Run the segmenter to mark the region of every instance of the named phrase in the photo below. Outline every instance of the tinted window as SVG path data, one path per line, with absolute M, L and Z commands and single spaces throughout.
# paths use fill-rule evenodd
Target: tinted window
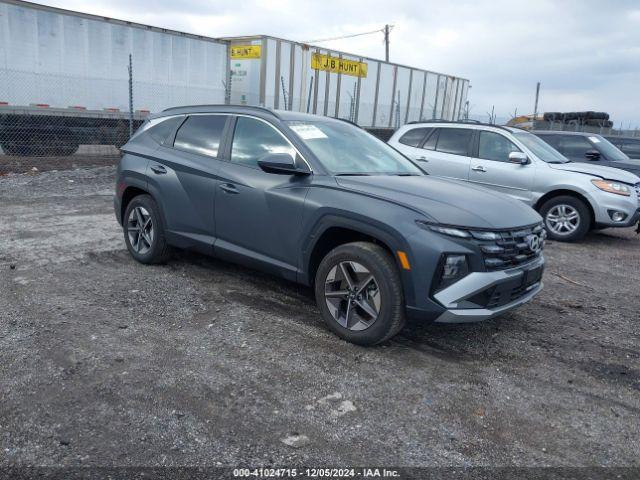
M 245 117 L 238 117 L 235 128 L 232 148 L 231 161 L 237 163 L 243 164 L 251 166 L 256 166 L 259 159 L 269 153 L 289 153 L 294 159 L 296 154 L 294 149 L 284 137 L 272 127 L 261 121 Z
M 585 157 L 585 153 L 589 150 L 595 150 L 594 146 L 584 137 L 576 135 L 568 135 L 562 137 L 561 143 L 560 145 L 561 151 L 565 156 L 574 157 Z
M 212 156 L 217 156 L 220 141 L 227 117 L 223 115 L 195 115 L 189 117 L 177 132 L 174 144 L 175 148 L 198 154 Z
M 459 155 L 467 155 L 469 143 L 472 137 L 473 131 L 469 129 L 443 128 L 445 129 L 441 129 L 437 143 L 436 150 L 440 152 L 449 153 Z
M 431 129 L 425 128 L 416 128 L 406 132 L 398 141 L 403 144 L 414 147 L 418 147 L 421 143 L 427 133 Z
M 151 137 L 159 143 L 164 143 L 175 132 L 175 130 L 184 119 L 183 115 L 178 117 L 172 117 L 164 120 L 153 126 L 149 128 L 148 133 Z
M 509 154 L 512 152 L 520 152 L 520 149 L 513 143 L 504 136 L 494 132 L 482 131 L 479 138 L 479 147 L 478 154 L 479 158 L 483 159 L 499 161 L 508 161 Z
M 435 129 L 424 144 L 422 148 L 430 150 L 435 150 L 436 143 L 438 138 L 438 134 L 440 130 L 441 129 Z
M 538 135 L 539 137 L 554 148 L 560 151 L 560 141 L 562 137 L 558 135 Z

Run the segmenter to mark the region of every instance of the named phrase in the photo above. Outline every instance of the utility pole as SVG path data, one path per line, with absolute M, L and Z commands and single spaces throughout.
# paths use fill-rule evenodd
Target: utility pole
M 385 58 L 386 62 L 389 62 L 389 39 L 390 25 L 386 23 L 384 30 L 385 51 Z
M 535 121 L 537 117 L 538 109 L 539 94 L 540 88 L 540 82 L 537 82 L 535 100 L 534 113 L 533 120 Z

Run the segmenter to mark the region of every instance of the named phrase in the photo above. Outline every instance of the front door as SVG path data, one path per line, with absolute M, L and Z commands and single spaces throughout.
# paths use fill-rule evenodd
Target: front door
M 477 151 L 470 163 L 469 176 L 469 181 L 506 194 L 530 204 L 532 198 L 531 187 L 533 183 L 535 168 L 534 164 L 530 163 L 526 165 L 517 164 L 509 162 L 509 153 L 522 151 L 504 135 L 489 131 L 478 131 Z
M 297 152 L 284 136 L 273 126 L 265 121 L 250 117 L 238 116 L 236 121 L 228 157 L 219 170 L 220 180 L 216 197 L 215 214 L 217 237 L 214 249 L 218 256 L 248 265 L 270 270 L 294 278 L 297 271 L 298 248 L 304 202 L 308 188 L 309 176 L 267 173 L 258 166 L 258 159 L 270 153 L 287 153 L 295 157 Z

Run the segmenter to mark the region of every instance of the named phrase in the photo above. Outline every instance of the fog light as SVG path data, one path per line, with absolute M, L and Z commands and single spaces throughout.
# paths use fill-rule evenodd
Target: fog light
M 437 286 L 437 290 L 441 290 L 451 285 L 469 274 L 469 269 L 467 259 L 465 255 L 446 254 L 444 257 L 439 270 L 439 277 Z
M 625 220 L 626 216 L 626 214 L 622 212 L 618 211 L 610 211 L 609 213 L 611 217 L 614 222 L 620 222 Z

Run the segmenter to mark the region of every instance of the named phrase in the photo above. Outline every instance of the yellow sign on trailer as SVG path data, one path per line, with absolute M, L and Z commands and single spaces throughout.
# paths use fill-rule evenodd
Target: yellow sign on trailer
M 311 69 L 326 71 L 359 77 L 367 77 L 367 63 L 345 59 L 317 53 L 313 53 L 311 61 Z
M 231 45 L 231 59 L 257 59 L 261 58 L 261 45 Z

